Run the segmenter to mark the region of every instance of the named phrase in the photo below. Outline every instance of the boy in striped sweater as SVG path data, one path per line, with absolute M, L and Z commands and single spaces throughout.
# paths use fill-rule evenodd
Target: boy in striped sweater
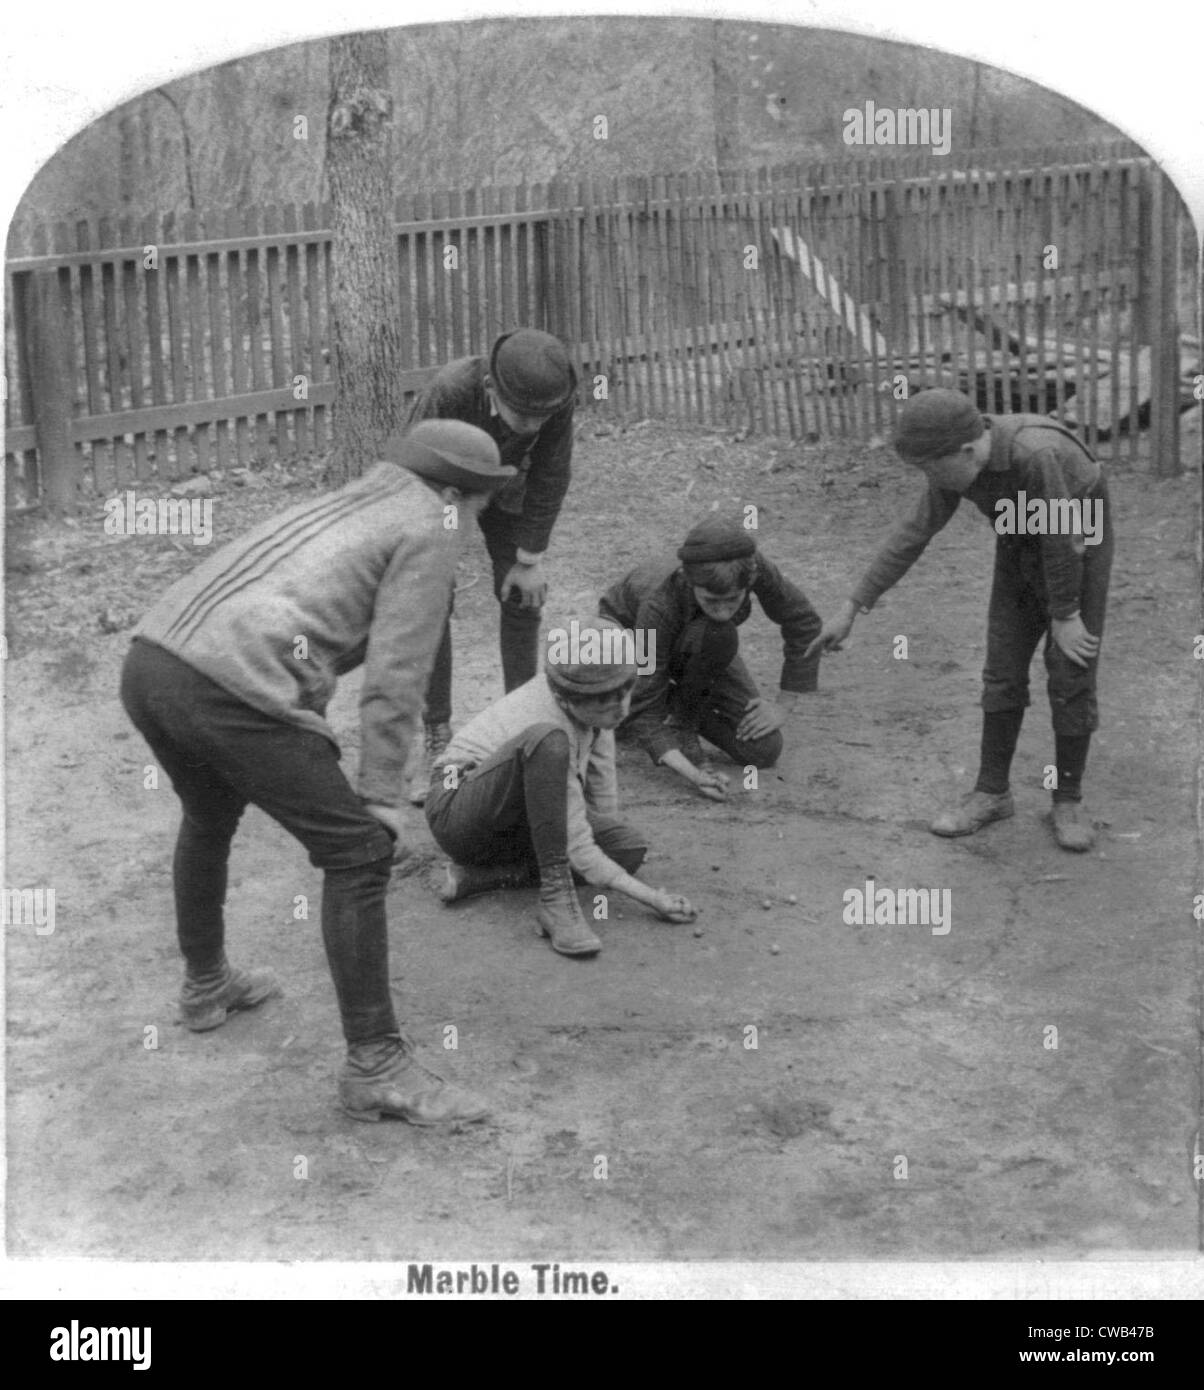
M 180 1003 L 182 1022 L 196 1032 L 221 1026 L 230 1011 L 254 1007 L 279 991 L 271 972 L 234 970 L 225 957 L 224 906 L 231 841 L 246 805 L 255 804 L 295 836 L 324 875 L 320 924 L 349 1052 L 339 1083 L 342 1105 L 357 1119 L 379 1120 L 384 1113 L 421 1125 L 478 1119 L 487 1112 L 478 1098 L 423 1069 L 400 1033 L 390 997 L 385 897 L 392 862 L 405 845 L 403 770 L 421 710 L 423 691 L 449 610 L 460 543 L 470 519 L 514 470 L 500 467 L 497 447 L 483 432 L 460 422 L 430 422 L 389 443 L 382 461 L 361 478 L 264 523 L 213 555 L 170 589 L 139 625 L 123 669 L 122 703 L 172 781 L 184 809 L 173 862 L 177 933 L 186 968 Z M 340 771 L 338 745 L 323 715 L 339 676 L 363 664 L 360 704 L 362 745 L 357 787 Z

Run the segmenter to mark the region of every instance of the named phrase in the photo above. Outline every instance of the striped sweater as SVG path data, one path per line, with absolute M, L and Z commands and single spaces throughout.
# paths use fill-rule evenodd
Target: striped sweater
M 463 525 L 446 530 L 442 500 L 430 486 L 392 463 L 383 462 L 344 488 L 294 507 L 222 548 L 168 590 L 135 630 L 134 636 L 164 648 L 255 709 L 336 741 L 324 715 L 339 676 L 363 664 L 365 669 L 360 705 L 362 740 L 358 792 L 367 801 L 393 806 L 402 800 L 403 769 L 450 604 Z

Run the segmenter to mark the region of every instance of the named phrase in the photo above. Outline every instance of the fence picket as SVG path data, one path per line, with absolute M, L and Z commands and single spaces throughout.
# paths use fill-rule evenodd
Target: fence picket
M 486 350 L 498 333 L 524 323 L 556 332 L 576 348 L 585 395 L 604 374 L 611 411 L 807 437 L 887 434 L 898 410 L 893 375 L 903 370 L 912 386 L 962 384 L 995 409 L 1055 410 L 1118 458 L 1123 427 L 1136 462 L 1139 417 L 1155 421 L 1159 467 L 1176 468 L 1178 394 L 1175 235 L 1179 207 L 1130 145 L 1028 152 L 970 150 L 946 163 L 907 155 L 767 170 L 594 178 L 399 197 L 394 205 L 407 397 L 449 357 Z M 70 433 L 81 484 L 100 492 L 204 469 L 326 451 L 332 399 L 329 208 L 312 204 L 219 214 L 87 220 L 10 235 L 8 277 L 15 310 L 6 353 L 11 384 L 7 473 L 9 494 L 36 501 L 40 468 L 25 358 L 39 296 L 18 291 L 22 276 L 46 272 L 74 376 Z M 158 267 L 143 265 L 143 246 L 159 247 Z M 757 247 L 758 270 L 744 267 L 745 245 Z M 297 376 L 309 383 L 302 399 L 290 393 Z

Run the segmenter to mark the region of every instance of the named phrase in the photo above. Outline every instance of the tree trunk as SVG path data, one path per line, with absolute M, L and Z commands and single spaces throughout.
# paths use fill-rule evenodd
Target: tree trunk
M 338 36 L 330 43 L 330 100 L 327 117 L 327 169 L 333 212 L 331 305 L 335 396 L 332 455 L 326 474 L 335 485 L 357 476 L 378 457 L 381 445 L 401 424 L 401 324 L 390 154 L 392 99 L 390 95 L 386 33 L 378 31 Z

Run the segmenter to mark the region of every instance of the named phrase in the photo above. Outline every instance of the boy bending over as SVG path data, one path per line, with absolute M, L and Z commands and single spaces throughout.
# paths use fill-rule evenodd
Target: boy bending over
M 838 650 L 851 631 L 857 612 L 868 612 L 880 595 L 898 582 L 956 510 L 963 495 L 995 524 L 997 537 L 987 623 L 987 654 L 983 673 L 981 759 L 975 788 L 931 823 L 932 832 L 944 836 L 965 836 L 1015 812 L 1008 776 L 1029 696 L 1029 666 L 1042 637 L 1055 744 L 1056 773 L 1051 817 L 1055 840 L 1064 850 L 1084 852 L 1095 842 L 1094 826 L 1081 809 L 1081 786 L 1092 732 L 1098 727 L 1096 681 L 1113 551 L 1111 506 L 1102 467 L 1075 435 L 1047 417 L 1021 414 L 983 416 L 965 394 L 934 388 L 913 396 L 901 410 L 894 447 L 902 458 L 922 470 L 927 484 L 912 515 L 889 536 L 839 614 L 825 625 L 812 650 Z
M 487 1111 L 480 1100 L 421 1067 L 399 1029 L 390 995 L 385 897 L 396 848 L 404 844 L 403 771 L 449 606 L 464 523 L 514 471 L 499 466 L 497 447 L 483 432 L 459 422 L 431 422 L 390 443 L 383 462 L 341 489 L 294 507 L 226 546 L 169 589 L 138 627 L 121 676 L 123 705 L 171 779 L 184 811 L 172 862 L 177 932 L 186 972 L 180 1002 L 183 1023 L 194 1032 L 217 1028 L 235 1010 L 252 1008 L 279 991 L 271 972 L 234 969 L 226 958 L 224 913 L 230 845 L 246 805 L 255 804 L 299 840 L 323 875 L 321 931 L 348 1047 L 339 1087 L 342 1104 L 356 1119 L 379 1120 L 383 1113 L 420 1124 L 480 1119 Z M 362 748 L 357 788 L 340 771 L 338 745 L 323 715 L 340 675 L 364 665 L 360 704 Z

